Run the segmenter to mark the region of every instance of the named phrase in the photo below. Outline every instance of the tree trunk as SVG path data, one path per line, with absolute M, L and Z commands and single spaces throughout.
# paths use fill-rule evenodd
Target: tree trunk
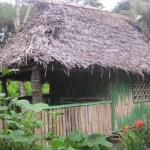
M 29 17 L 31 10 L 32 6 L 33 5 L 29 4 L 27 11 L 24 18 L 23 23 L 26 23 Z
M 38 66 L 34 66 L 36 67 L 33 67 L 31 77 L 32 91 L 32 102 L 35 103 L 42 102 L 42 95 L 41 86 L 42 88 L 41 81 L 41 73 Z
M 20 0 L 16 0 L 16 28 L 15 26 L 16 30 L 17 31 L 18 31 L 20 27 Z

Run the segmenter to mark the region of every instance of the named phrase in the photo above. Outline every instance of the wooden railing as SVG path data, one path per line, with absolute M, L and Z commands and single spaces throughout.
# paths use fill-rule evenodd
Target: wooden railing
M 53 102 L 52 103 L 51 96 L 50 94 L 43 94 L 42 97 L 43 97 L 42 102 L 45 103 L 50 104 L 48 105 L 60 104 L 58 105 L 63 104 L 72 104 L 79 103 L 92 102 L 105 101 L 106 99 L 106 97 L 85 97 L 73 98 L 69 97 L 71 98 L 66 97 L 57 99 Z M 17 98 L 20 99 L 26 99 L 30 101 L 31 103 L 32 99 L 32 96 L 25 96 Z
M 111 115 L 112 117 L 111 106 L 111 102 L 109 101 L 105 101 L 107 102 L 99 102 L 82 104 L 64 105 L 63 105 L 52 107 L 49 113 L 45 112 L 44 111 L 41 115 L 41 117 L 44 123 L 44 125 L 41 130 L 42 133 L 47 133 L 51 131 L 54 132 L 59 135 L 66 135 L 74 131 L 79 131 L 81 132 L 90 134 L 91 133 L 96 133 L 107 134 L 107 135 L 111 134 L 112 130 L 112 120 Z M 53 116 L 52 118 L 51 112 L 56 112 L 64 114 L 60 116 L 56 119 Z

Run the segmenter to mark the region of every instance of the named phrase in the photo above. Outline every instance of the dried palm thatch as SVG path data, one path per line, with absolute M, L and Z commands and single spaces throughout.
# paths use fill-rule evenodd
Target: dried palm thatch
M 22 27 L 21 31 L 11 38 L 8 42 L 4 48 L 1 53 L 1 59 L 0 66 L 5 67 L 24 66 L 28 64 L 31 59 L 36 63 L 42 64 L 43 66 L 47 66 L 48 64 L 58 62 L 63 66 L 64 66 L 68 69 L 79 68 L 87 68 L 96 65 L 107 68 L 113 68 L 120 69 L 131 72 L 141 73 L 146 72 L 150 72 L 150 46 L 148 38 L 141 32 L 139 28 L 126 17 L 118 14 L 92 9 L 70 6 L 62 4 L 53 4 L 49 4 L 43 5 L 45 10 L 40 12 L 35 16 L 26 24 Z

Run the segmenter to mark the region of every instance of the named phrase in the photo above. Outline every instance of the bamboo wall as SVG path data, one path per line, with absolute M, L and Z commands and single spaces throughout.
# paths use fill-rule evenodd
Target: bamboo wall
M 123 96 L 124 97 L 119 97 L 118 102 L 116 105 L 115 110 L 115 111 L 119 116 L 120 117 L 124 118 L 126 115 L 131 114 L 132 110 L 134 106 L 134 104 L 132 96 L 132 92 L 130 93 L 129 93 Z
M 41 130 L 40 132 L 45 133 L 52 131 L 57 134 L 60 135 L 66 135 L 74 131 L 78 131 L 89 134 L 92 133 L 99 133 L 108 135 L 111 134 L 112 130 L 112 125 L 111 120 L 112 122 L 111 113 L 112 115 L 111 108 L 111 102 L 106 103 L 102 103 L 98 102 L 100 103 L 94 103 L 89 105 L 75 106 L 70 106 L 66 107 L 65 105 L 63 108 L 63 106 L 56 108 L 52 108 L 49 113 L 54 112 L 61 113 L 63 113 L 63 115 L 59 116 L 56 120 L 49 114 L 45 112 L 44 111 L 41 115 L 41 117 L 44 123 L 44 125 Z

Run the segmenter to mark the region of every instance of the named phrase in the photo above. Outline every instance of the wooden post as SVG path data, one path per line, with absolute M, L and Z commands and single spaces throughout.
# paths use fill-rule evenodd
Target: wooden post
M 36 67 L 33 67 L 31 77 L 32 91 L 32 102 L 35 103 L 42 102 L 42 95 L 41 86 L 42 88 L 41 81 L 41 74 L 40 70 L 38 66 L 34 66 Z
M 6 84 L 6 80 L 2 80 L 1 84 L 2 82 L 2 92 L 6 94 L 6 96 L 8 96 L 7 85 Z
M 2 87 L 2 93 L 5 93 L 7 98 L 8 94 L 6 82 L 8 80 L 5 79 L 1 81 L 2 85 L 1 83 Z M 3 118 L 0 122 L 0 129 L 4 128 L 2 129 L 4 129 L 6 124 L 5 125 L 5 120 Z M 7 105 L 7 101 L 4 101 L 3 105 Z

